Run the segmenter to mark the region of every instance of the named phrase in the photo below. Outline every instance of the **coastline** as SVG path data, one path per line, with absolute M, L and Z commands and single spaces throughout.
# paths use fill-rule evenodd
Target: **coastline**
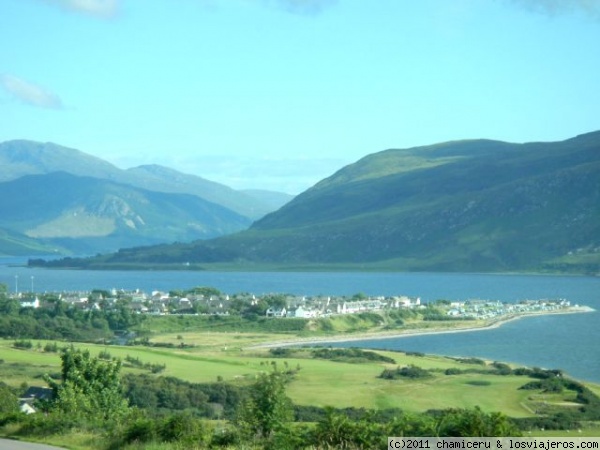
M 318 345 L 342 342 L 347 342 L 390 339 L 440 334 L 445 334 L 469 332 L 491 330 L 513 321 L 525 318 L 545 315 L 564 314 L 574 314 L 595 312 L 595 309 L 587 306 L 577 306 L 559 310 L 545 311 L 539 311 L 515 314 L 504 316 L 500 318 L 484 321 L 478 325 L 473 325 L 448 329 L 412 329 L 377 332 L 368 332 L 361 334 L 322 336 L 307 338 L 298 337 L 283 341 L 273 342 L 254 345 L 245 348 L 249 350 L 258 349 L 263 349 L 304 345 Z

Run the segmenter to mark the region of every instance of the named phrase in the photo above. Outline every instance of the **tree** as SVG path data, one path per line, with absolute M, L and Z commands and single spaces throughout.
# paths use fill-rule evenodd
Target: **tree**
M 269 307 L 276 309 L 282 309 L 286 307 L 287 307 L 287 300 L 285 295 L 277 294 L 274 294 L 264 297 L 264 301 L 268 304 Z
M 13 413 L 18 411 L 18 400 L 17 396 L 11 388 L 4 383 L 0 381 L 0 415 Z
M 216 288 L 212 287 L 198 286 L 186 291 L 187 292 L 196 295 L 202 295 L 207 298 L 214 296 L 218 297 L 222 295 L 221 291 Z
M 521 434 L 517 426 L 506 415 L 497 412 L 488 414 L 483 411 L 477 406 L 472 409 L 452 409 L 445 411 L 438 421 L 437 427 L 439 436 L 464 437 L 477 437 L 492 436 L 497 437 L 520 436 Z
M 127 400 L 122 396 L 119 374 L 122 365 L 120 360 L 103 361 L 95 357 L 91 357 L 89 351 L 81 351 L 71 347 L 63 350 L 61 356 L 62 364 L 61 383 L 57 383 L 49 377 L 45 379 L 54 391 L 54 399 L 51 405 L 52 408 L 61 412 L 85 418 L 95 418 L 103 420 L 113 419 L 117 420 L 127 412 Z
M 285 379 L 282 373 L 275 371 L 268 374 L 261 374 L 255 383 L 251 386 L 248 398 L 244 402 L 236 419 L 236 423 L 240 428 L 241 432 L 250 437 L 262 439 L 271 439 L 276 432 L 285 430 L 287 422 L 292 420 L 292 409 L 291 402 L 285 393 Z
M 13 298 L 8 298 L 4 296 L 0 295 L 0 313 L 4 315 L 15 315 L 19 312 L 20 308 L 20 304 L 18 300 Z

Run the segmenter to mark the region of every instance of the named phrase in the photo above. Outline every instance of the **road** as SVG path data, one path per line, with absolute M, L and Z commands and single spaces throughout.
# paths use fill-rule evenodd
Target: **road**
M 27 442 L 10 440 L 6 439 L 0 439 L 0 450 L 64 450 L 57 447 L 51 446 L 43 444 L 31 443 Z

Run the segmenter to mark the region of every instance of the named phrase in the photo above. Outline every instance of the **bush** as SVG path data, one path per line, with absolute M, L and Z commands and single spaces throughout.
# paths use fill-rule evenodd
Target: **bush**
M 111 354 L 108 351 L 104 350 L 100 352 L 98 356 L 99 359 L 107 360 L 111 360 L 112 358 Z
M 21 340 L 17 341 L 16 341 L 13 343 L 13 347 L 19 349 L 32 349 L 33 347 L 33 345 L 31 341 Z
M 23 413 L 19 412 L 12 412 L 14 413 L 10 413 L 0 414 L 0 427 L 3 427 L 9 424 L 14 423 L 18 423 L 24 420 L 26 416 Z
M 158 435 L 157 430 L 158 426 L 154 420 L 147 418 L 139 418 L 126 426 L 123 432 L 122 440 L 122 444 L 141 443 L 145 443 L 150 442 L 156 439 Z
M 491 365 L 496 369 L 495 373 L 499 375 L 509 375 L 513 373 L 511 367 L 507 364 L 499 362 L 495 362 Z
M 60 434 L 70 434 L 75 427 L 80 429 L 88 427 L 94 428 L 93 424 L 85 420 L 80 416 L 55 413 L 51 413 L 46 415 L 40 414 L 32 414 L 28 415 L 23 418 L 23 424 L 16 435 L 25 436 L 31 436 L 42 437 Z
M 0 414 L 7 414 L 14 413 L 18 412 L 18 399 L 16 394 L 14 390 L 3 382 L 0 382 Z
M 44 352 L 51 353 L 56 353 L 60 350 L 59 349 L 58 345 L 54 342 L 52 343 L 46 343 L 46 344 L 43 349 Z
M 386 369 L 380 374 L 380 378 L 386 379 L 409 378 L 415 379 L 420 378 L 428 378 L 432 376 L 430 372 L 417 366 L 411 365 L 403 367 L 399 367 L 395 369 Z
M 201 421 L 188 413 L 178 413 L 167 418 L 163 423 L 159 430 L 159 434 L 160 438 L 167 442 L 198 443 L 205 441 L 207 437 L 205 434 Z
M 298 349 L 282 347 L 279 347 L 275 348 L 271 348 L 268 352 L 274 357 L 290 357 L 298 351 Z
M 533 382 L 529 382 L 520 387 L 519 389 L 524 390 L 539 390 L 542 388 L 541 385 L 542 383 L 539 381 L 531 381 Z
M 381 355 L 373 351 L 367 351 L 356 348 L 351 348 L 345 349 L 339 348 L 335 349 L 329 348 L 323 348 L 319 349 L 312 350 L 312 356 L 316 358 L 347 362 L 356 362 L 356 363 L 373 361 L 391 363 L 393 364 L 397 362 L 389 357 Z
M 464 383 L 474 386 L 487 386 L 491 385 L 491 382 L 487 380 L 469 380 Z
M 486 365 L 486 363 L 484 360 L 477 358 L 469 357 L 471 358 L 456 358 L 456 361 L 460 363 L 469 364 Z

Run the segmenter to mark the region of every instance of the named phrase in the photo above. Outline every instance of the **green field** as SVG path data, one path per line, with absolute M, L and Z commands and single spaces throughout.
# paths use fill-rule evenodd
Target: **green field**
M 533 416 L 539 402 L 569 407 L 575 395 L 568 391 L 558 394 L 545 394 L 542 399 L 537 394 L 518 388 L 532 380 L 525 376 L 508 375 L 502 376 L 491 373 L 463 373 L 446 376 L 445 369 L 476 370 L 491 370 L 491 365 L 467 364 L 452 358 L 426 355 L 418 356 L 397 352 L 379 351 L 375 353 L 395 359 L 395 364 L 375 361 L 351 362 L 315 359 L 308 350 L 298 351 L 289 357 L 275 358 L 267 349 L 247 348 L 259 342 L 282 340 L 282 335 L 229 333 L 190 333 L 163 335 L 156 342 L 179 342 L 195 346 L 184 348 L 165 348 L 134 346 L 111 346 L 88 344 L 74 344 L 76 348 L 88 349 L 94 356 L 105 350 L 113 357 L 125 360 L 128 356 L 149 364 L 165 364 L 167 369 L 155 376 L 170 376 L 193 382 L 214 382 L 220 379 L 226 382 L 244 385 L 252 381 L 258 373 L 272 370 L 273 364 L 280 368 L 299 369 L 287 387 L 287 393 L 294 403 L 301 405 L 345 407 L 360 407 L 377 409 L 400 408 L 406 411 L 421 412 L 433 409 L 481 407 L 485 412 L 500 411 L 512 417 L 524 417 Z M 42 352 L 45 341 L 32 341 L 34 345 L 30 350 L 14 349 L 12 340 L 0 341 L 0 379 L 16 387 L 25 381 L 30 385 L 44 385 L 42 374 L 57 374 L 60 370 L 59 354 Z M 410 365 L 417 366 L 430 371 L 432 376 L 422 379 L 383 379 L 378 377 L 384 369 Z M 143 369 L 132 367 L 125 362 L 123 373 L 142 373 Z M 600 386 L 589 385 L 596 392 L 600 392 Z

